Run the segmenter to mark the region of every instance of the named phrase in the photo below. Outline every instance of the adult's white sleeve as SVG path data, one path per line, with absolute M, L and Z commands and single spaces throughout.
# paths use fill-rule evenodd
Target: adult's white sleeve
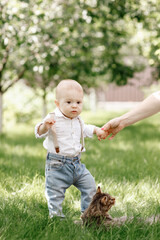
M 155 96 L 159 101 L 160 99 L 160 91 L 156 91 L 158 92 L 155 92 L 151 95 Z

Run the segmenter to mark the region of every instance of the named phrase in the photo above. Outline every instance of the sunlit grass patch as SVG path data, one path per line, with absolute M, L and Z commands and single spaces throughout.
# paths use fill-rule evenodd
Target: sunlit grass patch
M 116 182 L 112 179 L 108 179 L 107 183 L 102 181 L 101 186 L 103 190 L 108 192 L 116 198 L 116 204 L 112 209 L 111 211 L 115 217 L 124 215 L 131 216 L 138 215 L 142 215 L 142 217 L 151 216 L 155 215 L 160 214 L 160 188 L 158 180 L 155 181 L 155 182 L 149 179 L 148 180 L 141 180 L 137 183 L 135 182 L 131 182 L 124 180 L 123 179 L 120 183 Z

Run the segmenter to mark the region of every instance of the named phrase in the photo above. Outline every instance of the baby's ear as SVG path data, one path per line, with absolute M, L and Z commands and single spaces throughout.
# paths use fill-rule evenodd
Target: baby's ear
M 98 186 L 96 194 L 97 193 L 101 193 L 101 189 L 100 186 Z
M 57 107 L 59 107 L 59 102 L 56 98 L 55 101 L 54 101 Z

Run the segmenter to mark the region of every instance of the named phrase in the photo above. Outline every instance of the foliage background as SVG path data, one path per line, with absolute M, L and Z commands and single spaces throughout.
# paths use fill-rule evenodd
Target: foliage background
M 78 1 L 74 0 L 67 1 L 57 0 L 53 1 L 49 0 L 2 0 L 0 4 L 0 63 L 0 133 L 2 130 L 3 108 L 8 104 L 4 102 L 3 96 L 16 82 L 22 79 L 26 85 L 34 89 L 36 96 L 42 97 L 43 109 L 43 115 L 46 115 L 47 96 L 61 79 L 72 78 L 80 82 L 87 93 L 89 87 L 95 87 L 103 83 L 114 82 L 120 85 L 126 84 L 129 77 L 131 77 L 135 71 L 139 71 L 149 64 L 155 68 L 154 79 L 159 80 L 160 58 L 160 40 L 159 36 L 160 14 L 160 4 L 159 0 L 142 1 L 132 0 L 124 0 L 120 1 L 116 0 L 82 0 Z

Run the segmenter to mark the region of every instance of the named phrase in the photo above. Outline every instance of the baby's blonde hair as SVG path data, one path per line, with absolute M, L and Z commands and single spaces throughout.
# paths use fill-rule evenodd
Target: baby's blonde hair
M 82 87 L 77 81 L 70 79 L 66 79 L 61 81 L 60 81 L 56 88 L 56 99 L 59 99 L 61 96 L 62 90 L 75 89 L 83 92 L 83 88 Z

